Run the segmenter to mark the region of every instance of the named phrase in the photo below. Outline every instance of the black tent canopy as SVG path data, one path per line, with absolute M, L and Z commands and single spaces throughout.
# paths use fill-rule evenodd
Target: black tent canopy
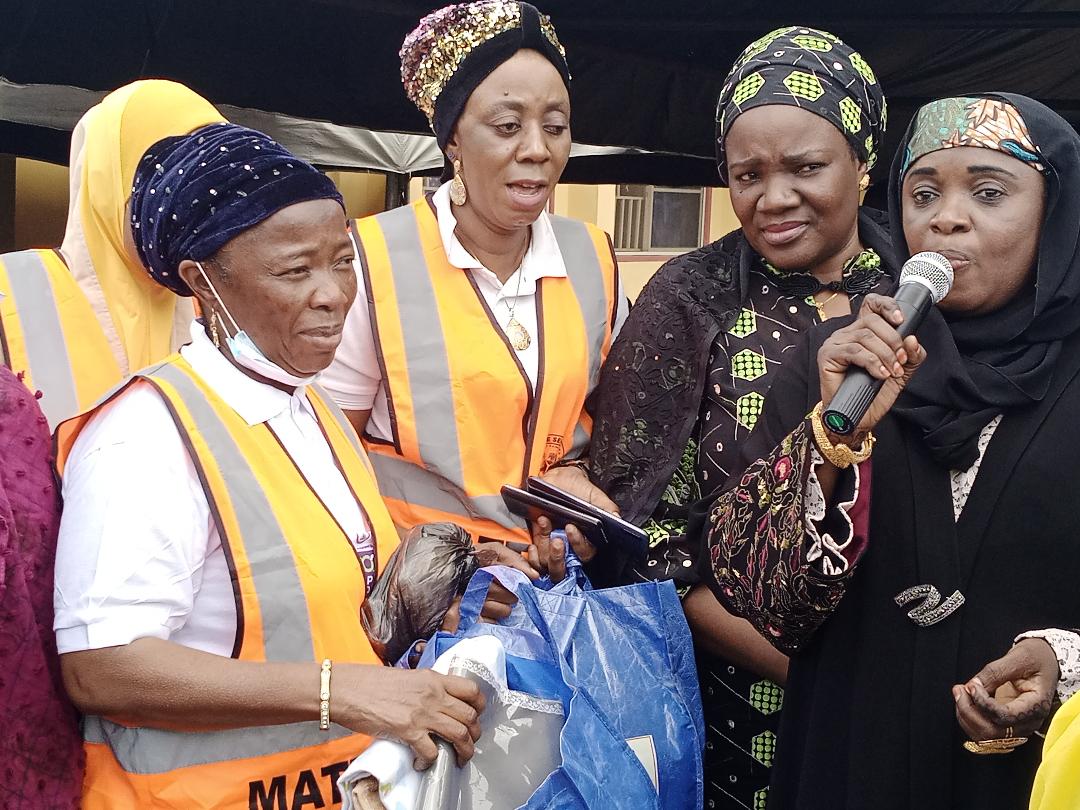
M 1080 0 L 913 0 L 895 4 L 824 0 L 815 5 L 789 0 L 664 0 L 539 0 L 538 6 L 551 15 L 569 54 L 572 82 L 574 141 L 583 144 L 637 147 L 634 153 L 574 158 L 566 178 L 581 182 L 647 182 L 706 186 L 717 182 L 712 156 L 714 102 L 731 61 L 748 42 L 776 26 L 798 24 L 827 28 L 861 51 L 881 79 L 890 104 L 890 150 L 914 109 L 930 97 L 982 90 L 1006 90 L 1038 97 L 1080 127 Z M 0 76 L 10 83 L 107 90 L 140 77 L 169 77 L 185 83 L 215 102 L 379 131 L 425 133 L 426 121 L 406 100 L 399 81 L 397 51 L 404 36 L 436 3 L 401 0 L 265 0 L 261 3 L 195 0 L 113 0 L 104 4 L 78 0 L 4 0 L 4 38 L 0 45 Z M 0 151 L 66 162 L 66 133 L 9 120 L 0 106 Z

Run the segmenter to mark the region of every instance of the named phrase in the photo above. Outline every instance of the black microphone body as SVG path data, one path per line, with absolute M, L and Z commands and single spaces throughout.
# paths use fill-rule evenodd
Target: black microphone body
M 843 381 L 829 405 L 822 413 L 823 424 L 832 432 L 842 435 L 849 435 L 856 429 L 885 380 L 873 377 L 861 367 L 852 366 L 847 370 Z M 904 321 L 895 329 L 902 338 L 915 332 L 928 312 L 935 304 L 934 294 L 925 284 L 918 281 L 908 281 L 900 285 L 893 297 L 904 316 Z

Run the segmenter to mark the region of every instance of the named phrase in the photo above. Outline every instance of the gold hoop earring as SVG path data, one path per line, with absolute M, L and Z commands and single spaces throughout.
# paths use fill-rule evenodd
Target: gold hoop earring
M 860 191 L 866 191 L 870 184 L 870 180 L 869 176 L 864 174 L 860 179 L 858 186 L 859 186 Z
M 465 204 L 467 200 L 467 190 L 462 177 L 460 160 L 455 159 L 453 162 L 454 176 L 450 184 L 450 190 L 449 195 L 452 203 L 457 206 L 461 206 Z
M 220 349 L 220 338 L 217 323 L 217 316 L 216 311 L 211 310 L 210 315 L 210 321 L 209 326 L 210 338 L 213 344 L 216 348 Z

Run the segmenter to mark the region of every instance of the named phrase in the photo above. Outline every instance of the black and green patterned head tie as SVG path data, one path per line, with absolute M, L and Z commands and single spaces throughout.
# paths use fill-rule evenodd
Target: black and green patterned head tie
M 738 115 L 756 107 L 776 104 L 800 107 L 824 118 L 834 125 L 848 141 L 857 157 L 871 168 L 877 162 L 884 140 L 887 115 L 886 100 L 875 73 L 860 55 L 831 33 L 806 27 L 790 26 L 772 31 L 749 45 L 738 58 L 729 73 L 719 97 L 716 116 L 716 142 L 718 169 L 724 185 L 728 184 L 724 141 Z

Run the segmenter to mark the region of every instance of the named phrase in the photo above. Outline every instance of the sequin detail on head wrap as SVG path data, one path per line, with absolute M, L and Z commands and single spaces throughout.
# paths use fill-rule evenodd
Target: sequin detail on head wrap
M 756 107 L 779 104 L 803 108 L 826 119 L 836 127 L 850 144 L 855 154 L 871 168 L 876 164 L 884 141 L 887 118 L 887 105 L 882 89 L 873 71 L 860 54 L 829 32 L 805 27 L 789 26 L 772 31 L 750 44 L 736 60 L 726 79 L 718 100 L 716 115 L 716 142 L 718 169 L 724 184 L 728 182 L 724 141 L 738 115 Z
M 261 132 L 230 124 L 206 126 L 189 135 L 162 139 L 147 150 L 136 173 L 131 200 L 131 220 L 137 251 L 151 278 L 181 296 L 192 296 L 192 292 L 176 271 L 181 261 L 188 259 L 200 261 L 210 258 L 230 240 L 290 205 L 315 199 L 333 199 L 344 208 L 342 198 L 332 180 Z
M 405 39 L 400 51 L 402 80 L 408 97 L 425 115 L 443 148 L 469 95 L 488 74 L 522 48 L 533 48 L 549 59 L 568 84 L 569 76 L 564 49 L 558 39 L 549 17 L 541 14 L 531 4 L 504 0 L 480 0 L 476 2 L 448 6 L 427 15 Z
M 925 105 L 917 112 L 912 128 L 912 135 L 906 146 L 901 171 L 902 178 L 914 162 L 928 153 L 957 146 L 968 146 L 988 148 L 1008 154 L 1042 173 L 1046 171 L 1039 148 L 1033 142 L 1026 123 L 1017 108 L 1003 99 L 984 97 L 953 97 L 933 101 Z

